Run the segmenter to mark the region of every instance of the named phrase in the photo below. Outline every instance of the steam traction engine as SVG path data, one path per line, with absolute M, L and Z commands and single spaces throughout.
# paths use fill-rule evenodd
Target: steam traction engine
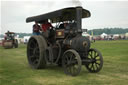
M 42 32 L 42 35 L 34 36 L 32 36 L 29 40 L 27 47 L 27 55 L 28 61 L 31 67 L 37 69 L 44 68 L 49 64 L 58 64 L 58 65 L 63 67 L 64 68 L 64 72 L 69 75 L 75 76 L 79 74 L 81 70 L 82 65 L 83 65 L 91 72 L 95 73 L 100 71 L 103 65 L 103 59 L 101 53 L 97 50 L 89 47 L 91 46 L 90 42 L 88 38 L 82 36 L 81 22 L 82 18 L 86 18 L 91 16 L 90 12 L 88 10 L 84 9 L 81 7 L 68 7 L 70 8 L 66 8 L 52 12 L 45 14 L 37 16 L 32 17 L 28 17 L 26 20 L 26 22 L 30 22 L 35 21 L 42 24 L 43 20 L 49 19 L 52 23 L 56 23 L 56 27 L 55 28 L 50 30 L 50 33 L 48 38 L 46 38 L 43 34 Z M 67 25 L 64 27 L 65 22 Z
M 18 41 L 19 40 L 15 39 L 15 33 L 13 32 L 9 32 L 9 31 L 4 34 L 6 35 L 3 41 L 2 42 L 3 47 L 7 49 L 8 48 L 14 48 L 12 47 L 18 48 Z

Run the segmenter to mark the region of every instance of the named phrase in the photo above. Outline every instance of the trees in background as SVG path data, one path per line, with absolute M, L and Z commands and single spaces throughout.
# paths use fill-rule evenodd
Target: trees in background
M 32 33 L 16 33 L 16 35 L 19 35 L 19 38 L 23 38 L 25 36 L 32 36 Z M 0 34 L 0 38 L 3 38 L 4 36 L 4 34 Z
M 88 30 L 88 33 L 91 34 L 93 30 L 93 35 L 101 35 L 102 33 L 111 34 L 124 34 L 128 32 L 128 28 L 122 29 L 124 28 L 106 28 L 102 29 L 98 29 Z
M 122 29 L 124 28 L 103 28 L 105 29 L 101 28 L 103 29 L 98 29 L 88 30 L 88 34 L 89 32 L 90 36 L 93 30 L 93 35 L 101 35 L 102 33 L 111 34 L 123 34 L 128 33 L 128 28 Z M 32 36 L 32 33 L 15 33 L 20 36 L 19 37 L 19 38 L 23 38 L 25 36 Z M 1 39 L 3 37 L 5 36 L 0 34 Z
M 25 36 L 32 36 L 32 33 L 16 33 L 16 35 L 19 35 L 19 38 L 23 38 Z

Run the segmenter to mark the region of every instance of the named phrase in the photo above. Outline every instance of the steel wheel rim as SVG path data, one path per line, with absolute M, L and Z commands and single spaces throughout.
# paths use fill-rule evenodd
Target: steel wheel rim
M 63 61 L 63 65 L 65 73 L 69 75 L 75 76 L 78 75 L 79 71 L 80 73 L 81 67 L 81 61 L 79 61 L 78 57 L 73 53 L 69 51 L 65 53 L 63 57 L 64 57 Z

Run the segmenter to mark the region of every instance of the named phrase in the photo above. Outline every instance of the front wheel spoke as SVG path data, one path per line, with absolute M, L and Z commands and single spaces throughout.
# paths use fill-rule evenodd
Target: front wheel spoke
M 96 64 L 100 66 L 100 64 L 96 62 Z
M 97 70 L 96 64 L 94 62 L 94 67 L 95 69 L 93 70 Z
M 95 70 L 94 63 L 93 65 L 93 70 Z
M 92 52 L 92 58 L 94 58 L 94 51 L 90 51 Z
M 90 55 L 91 52 L 89 52 L 88 55 L 89 56 L 91 57 L 91 53 Z
M 89 69 L 94 70 L 94 66 L 92 62 L 91 64 L 91 68 Z
M 91 57 L 95 58 L 95 51 L 91 51 L 93 52 L 93 56 Z
M 91 63 L 90 66 L 91 70 L 93 67 L 93 63 Z
M 99 55 L 98 53 L 95 57 L 95 58 L 98 57 L 99 57 Z
M 91 50 L 90 54 L 91 52 L 90 57 L 93 58 L 92 51 Z
M 94 51 L 94 56 L 96 56 L 96 51 Z
M 96 69 L 98 69 L 98 65 L 96 64 L 95 63 Z
M 96 61 L 101 61 L 101 59 L 96 59 Z

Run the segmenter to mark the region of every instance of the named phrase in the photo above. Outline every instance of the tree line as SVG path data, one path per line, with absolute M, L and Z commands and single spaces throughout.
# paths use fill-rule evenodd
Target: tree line
M 16 33 L 14 34 L 18 35 L 19 38 L 23 38 L 25 36 L 32 36 L 32 33 Z M 4 38 L 4 34 L 0 34 L 0 38 Z
M 32 33 L 16 33 L 16 35 L 19 35 L 19 38 L 23 38 L 25 36 L 32 36 Z
M 123 28 L 125 29 L 121 28 L 106 28 L 102 29 L 98 29 L 88 30 L 88 33 L 91 34 L 92 34 L 92 30 L 93 31 L 93 35 L 101 35 L 102 33 L 111 34 L 124 34 L 128 32 L 128 28 Z
M 102 33 L 111 34 L 124 34 L 128 32 L 128 28 L 108 28 L 100 29 L 101 28 L 98 29 L 88 30 L 87 34 L 88 32 L 91 36 L 93 30 L 93 35 L 101 35 Z M 19 38 L 23 38 L 25 36 L 32 36 L 32 33 L 16 33 L 16 35 L 19 35 Z M 0 37 L 4 37 L 4 35 L 0 35 Z

